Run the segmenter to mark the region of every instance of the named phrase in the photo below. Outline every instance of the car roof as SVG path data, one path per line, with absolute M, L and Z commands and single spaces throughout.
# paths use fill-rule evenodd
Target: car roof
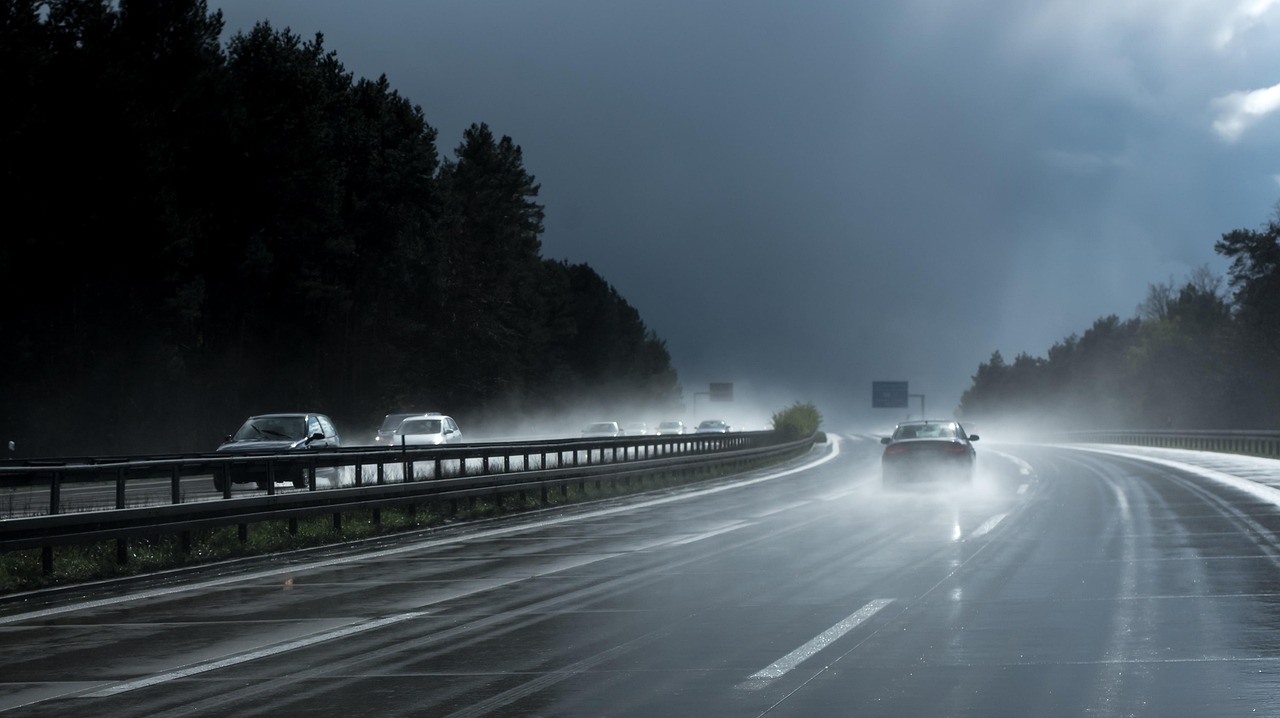
M 431 413 L 413 414 L 408 414 L 403 416 L 405 421 L 413 419 L 427 419 L 431 418 L 433 419 L 448 418 L 447 416 L 438 412 L 429 412 Z

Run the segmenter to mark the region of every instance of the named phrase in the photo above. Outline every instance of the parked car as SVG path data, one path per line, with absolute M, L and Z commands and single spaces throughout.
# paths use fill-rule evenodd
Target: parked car
M 717 419 L 709 419 L 701 422 L 696 428 L 696 433 L 728 433 L 730 430 L 730 425 L 725 421 Z
M 591 438 L 614 437 L 622 436 L 622 430 L 617 422 L 613 421 L 608 421 L 604 422 L 596 422 L 588 425 L 582 431 L 583 438 Z
M 628 436 L 639 436 L 648 434 L 648 425 L 644 422 L 629 422 L 623 428 L 623 435 Z
M 311 412 L 265 414 L 249 417 L 235 433 L 227 436 L 215 452 L 275 454 L 297 451 L 307 451 L 339 447 L 341 442 L 337 429 L 327 415 Z M 248 465 L 232 465 L 229 473 L 232 483 L 253 483 L 263 490 L 267 487 L 268 475 L 266 462 L 255 462 Z M 307 486 L 306 468 L 297 463 L 285 462 L 275 476 L 276 482 L 287 481 L 300 488 Z M 219 492 L 225 491 L 226 476 L 215 472 L 214 485 Z M 316 473 L 324 475 L 337 474 L 334 467 L 325 467 Z
M 430 413 L 419 415 L 413 415 L 403 419 L 393 433 L 390 440 L 391 446 L 414 445 L 438 445 L 448 443 L 458 443 L 462 441 L 462 432 L 453 418 L 437 413 Z
M 667 420 L 659 423 L 655 430 L 655 434 L 660 435 L 680 435 L 685 433 L 685 426 L 682 421 L 674 420 Z
M 976 453 L 972 443 L 980 438 L 975 434 L 969 434 L 957 421 L 941 420 L 926 420 L 899 423 L 895 428 L 892 435 L 881 440 L 885 447 L 882 453 L 882 481 L 885 486 L 894 486 L 911 481 L 929 481 L 940 480 L 968 484 L 972 482 L 976 464 Z
M 392 436 L 403 420 L 409 417 L 423 415 L 431 412 L 421 411 L 413 411 L 409 412 L 404 412 L 387 414 L 375 434 L 373 438 L 375 445 L 382 446 L 389 445 Z

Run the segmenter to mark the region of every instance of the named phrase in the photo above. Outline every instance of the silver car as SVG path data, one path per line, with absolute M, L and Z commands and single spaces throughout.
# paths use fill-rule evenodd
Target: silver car
M 582 431 L 582 437 L 587 438 L 595 438 L 616 437 L 624 435 L 617 421 L 607 421 L 605 422 L 595 422 L 585 427 Z

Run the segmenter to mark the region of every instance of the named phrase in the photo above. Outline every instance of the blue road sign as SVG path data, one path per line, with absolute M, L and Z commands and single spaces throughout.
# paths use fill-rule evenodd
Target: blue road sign
M 872 385 L 872 408 L 907 408 L 909 399 L 908 392 L 908 381 L 874 381 Z

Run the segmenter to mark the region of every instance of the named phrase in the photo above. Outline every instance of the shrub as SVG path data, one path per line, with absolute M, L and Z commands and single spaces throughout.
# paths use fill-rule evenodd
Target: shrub
M 779 432 L 786 439 L 797 439 L 813 435 L 817 432 L 822 420 L 821 414 L 812 403 L 804 403 L 796 402 L 792 406 L 774 413 L 772 420 L 774 430 Z

